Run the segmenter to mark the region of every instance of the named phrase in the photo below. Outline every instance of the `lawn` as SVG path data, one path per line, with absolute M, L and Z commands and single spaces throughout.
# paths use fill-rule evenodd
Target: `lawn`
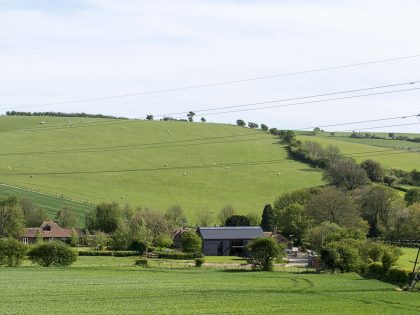
M 398 265 L 405 268 L 409 270 L 412 270 L 413 266 L 413 261 L 415 261 L 418 249 L 416 248 L 401 248 L 403 252 L 403 255 L 399 258 L 398 263 Z
M 375 280 L 366 280 L 354 274 L 337 275 L 319 274 L 299 274 L 284 272 L 260 273 L 256 272 L 217 270 L 202 268 L 167 269 L 157 268 L 144 269 L 139 267 L 88 267 L 89 259 L 78 263 L 70 268 L 47 268 L 35 267 L 1 268 L 0 298 L 0 314 L 239 314 L 409 314 L 417 314 L 420 306 L 420 292 L 398 292 L 393 285 Z
M 99 119 L 83 119 L 71 118 L 33 117 L 0 117 L 0 182 L 12 184 L 19 187 L 28 187 L 45 193 L 61 195 L 65 198 L 94 202 L 113 201 L 134 206 L 158 208 L 163 211 L 170 206 L 179 205 L 183 208 L 192 224 L 196 221 L 195 211 L 205 208 L 218 212 L 224 205 L 231 204 L 241 213 L 246 214 L 250 212 L 260 213 L 265 205 L 284 192 L 322 184 L 322 173 L 302 163 L 289 159 L 286 148 L 278 143 L 277 139 L 263 132 L 235 126 L 218 124 L 153 121 L 107 121 L 101 124 Z

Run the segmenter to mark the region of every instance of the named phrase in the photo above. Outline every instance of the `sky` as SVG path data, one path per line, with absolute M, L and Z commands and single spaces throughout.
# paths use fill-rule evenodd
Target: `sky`
M 286 0 L 280 1 L 258 0 L 170 0 L 166 1 L 112 0 L 0 0 L 0 114 L 7 110 L 83 112 L 142 118 L 149 114 L 159 115 L 291 98 L 407 82 L 420 81 L 420 57 L 335 70 L 317 72 L 201 88 L 138 95 L 129 97 L 51 105 L 47 104 L 84 99 L 146 92 L 219 82 L 274 75 L 420 54 L 419 27 L 420 2 L 415 0 L 342 1 Z M 209 122 L 232 123 L 240 119 L 283 129 L 296 129 L 340 123 L 420 114 L 419 90 L 349 99 L 222 114 L 197 113 L 197 118 L 205 117 Z M 346 130 L 420 132 L 420 118 L 413 117 L 399 120 L 334 127 L 335 131 Z M 378 90 L 374 92 L 420 87 L 420 82 L 413 85 Z M 412 125 L 371 129 L 375 127 L 407 123 Z M 270 105 L 295 103 L 289 101 Z M 367 93 L 356 92 L 345 96 Z

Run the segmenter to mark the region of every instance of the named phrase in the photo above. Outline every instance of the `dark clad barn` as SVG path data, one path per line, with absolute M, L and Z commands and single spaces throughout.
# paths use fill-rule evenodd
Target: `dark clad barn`
M 210 256 L 247 256 L 246 248 L 245 247 L 249 241 L 264 235 L 261 226 L 245 226 L 243 227 L 202 227 L 198 228 L 198 233 L 203 241 L 203 254 Z

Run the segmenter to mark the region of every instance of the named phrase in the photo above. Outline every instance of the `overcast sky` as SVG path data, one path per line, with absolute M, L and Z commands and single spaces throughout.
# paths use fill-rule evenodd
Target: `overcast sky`
M 174 88 L 200 84 L 264 76 L 420 54 L 420 1 L 365 1 L 303 1 L 224 0 L 195 1 L 85 0 L 0 0 L 0 114 L 9 109 L 29 111 L 55 111 L 99 113 L 142 118 L 150 112 L 155 115 L 287 98 L 420 80 L 420 57 L 411 59 L 331 71 L 327 71 L 219 86 L 106 100 L 47 106 L 35 106 L 48 103 Z M 420 113 L 420 90 L 393 94 L 289 107 L 213 115 L 202 114 L 208 121 L 233 123 L 239 118 L 281 128 L 298 128 L 336 123 L 416 114 Z M 415 117 L 410 119 L 334 128 L 340 130 L 376 126 L 419 122 Z M 420 124 L 385 130 L 420 132 Z M 419 84 L 394 89 L 420 87 Z

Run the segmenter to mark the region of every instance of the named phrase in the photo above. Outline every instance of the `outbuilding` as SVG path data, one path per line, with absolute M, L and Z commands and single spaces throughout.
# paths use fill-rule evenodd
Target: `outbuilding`
M 197 231 L 203 242 L 203 254 L 209 256 L 237 256 L 246 257 L 247 255 L 246 246 L 248 242 L 256 238 L 265 236 L 260 226 L 241 226 L 239 227 L 199 227 Z

